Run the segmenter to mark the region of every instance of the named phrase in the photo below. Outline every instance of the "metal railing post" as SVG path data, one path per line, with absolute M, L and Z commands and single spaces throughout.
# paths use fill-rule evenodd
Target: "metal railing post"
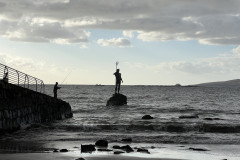
M 17 70 L 15 70 L 17 74 L 18 78 L 18 87 L 19 85 L 19 74 Z
M 45 93 L 45 85 L 43 81 L 42 80 L 43 92 L 41 93 Z
M 28 75 L 25 75 L 24 86 L 25 89 L 26 80 L 26 76 Z
M 43 88 L 43 84 L 44 86 L 43 81 L 41 81 L 41 88 L 40 86 L 41 90 L 40 92 L 44 93 Z
M 38 85 L 37 80 L 35 77 L 36 87 L 36 92 L 37 90 L 37 83 Z
M 29 78 L 27 74 L 26 77 L 27 75 L 28 85 L 28 90 L 29 88 Z
M 6 65 L 4 68 L 4 74 L 7 73 L 8 73 L 8 67 Z

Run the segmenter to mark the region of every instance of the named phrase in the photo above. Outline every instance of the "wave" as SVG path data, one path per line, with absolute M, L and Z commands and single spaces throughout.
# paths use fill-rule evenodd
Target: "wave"
M 169 132 L 184 133 L 189 132 L 210 133 L 240 133 L 240 125 L 229 125 L 223 124 L 225 125 L 215 124 L 202 124 L 188 125 L 184 124 L 170 123 L 172 124 L 152 125 L 135 125 L 131 124 L 127 125 L 109 125 L 105 124 L 103 125 L 99 124 L 79 125 L 65 125 L 59 126 L 56 128 L 61 129 L 68 131 L 72 131 L 76 132 L 80 131 L 87 132 L 91 131 L 112 132 L 124 132 L 122 133 L 129 132 L 147 132 L 151 131 L 158 132 Z
M 78 99 L 90 99 L 88 97 L 74 96 L 71 96 L 67 97 L 63 97 L 66 99 L 70 100 L 73 99 L 71 100 Z

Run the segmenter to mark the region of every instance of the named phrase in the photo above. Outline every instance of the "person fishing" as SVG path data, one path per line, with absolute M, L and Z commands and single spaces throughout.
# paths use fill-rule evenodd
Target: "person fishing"
M 118 68 L 114 74 L 116 78 L 116 83 L 115 90 L 115 94 L 118 93 L 119 94 L 121 82 L 123 83 L 122 76 L 121 78 L 121 73 L 118 71 L 120 71 Z
M 61 87 L 58 86 L 58 82 L 55 83 L 57 84 L 55 84 L 53 89 L 54 97 L 55 98 L 57 98 L 57 90 L 61 88 Z

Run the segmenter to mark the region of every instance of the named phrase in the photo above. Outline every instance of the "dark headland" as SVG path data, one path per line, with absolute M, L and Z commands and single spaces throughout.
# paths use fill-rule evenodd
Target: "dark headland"
M 193 85 L 193 86 L 208 87 L 236 87 L 240 86 L 240 79 L 233 79 L 235 80 L 222 81 L 216 82 L 212 82 L 197 84 Z

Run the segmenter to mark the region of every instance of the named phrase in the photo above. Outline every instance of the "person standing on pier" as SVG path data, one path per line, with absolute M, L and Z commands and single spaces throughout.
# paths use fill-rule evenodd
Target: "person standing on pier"
M 58 82 L 56 82 L 56 85 L 55 83 L 53 91 L 54 94 L 54 98 L 57 98 L 57 90 L 61 88 L 62 87 L 58 87 Z
M 123 83 L 122 76 L 121 78 L 121 73 L 118 71 L 120 71 L 118 68 L 114 74 L 116 78 L 116 83 L 115 90 L 115 94 L 118 93 L 119 94 L 121 82 Z
M 6 66 L 5 65 L 4 72 L 3 81 L 6 83 L 8 83 L 8 70 Z

